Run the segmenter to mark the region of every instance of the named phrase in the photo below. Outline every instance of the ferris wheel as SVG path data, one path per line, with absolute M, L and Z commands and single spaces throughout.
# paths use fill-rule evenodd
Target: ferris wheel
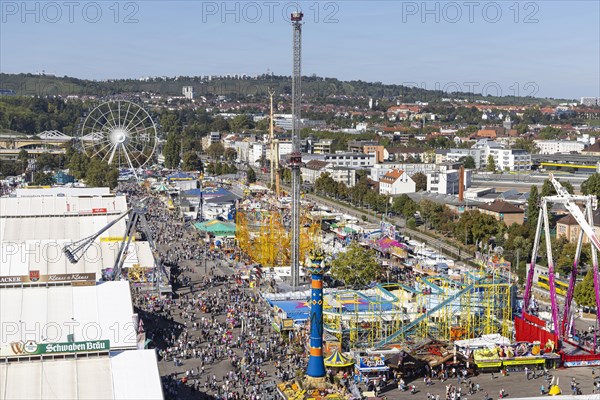
M 135 170 L 143 166 L 151 160 L 158 141 L 156 125 L 149 113 L 143 108 L 137 104 L 126 100 L 110 100 L 99 105 L 89 112 L 84 121 L 80 137 L 84 151 L 89 157 L 97 157 L 112 165 L 116 165 L 120 168 Z

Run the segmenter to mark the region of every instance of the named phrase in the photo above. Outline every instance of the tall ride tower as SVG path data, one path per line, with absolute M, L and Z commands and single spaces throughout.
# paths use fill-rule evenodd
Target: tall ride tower
M 301 181 L 300 169 L 302 161 L 300 134 L 301 94 L 301 38 L 303 13 L 299 12 L 295 12 L 291 14 L 291 18 L 293 29 L 293 64 L 292 87 L 292 152 L 290 156 L 290 163 L 292 175 L 291 191 L 292 191 L 291 207 L 292 215 L 291 270 L 292 287 L 295 288 L 299 286 L 299 277 L 300 227 L 300 187 Z
M 329 268 L 323 252 L 318 250 L 312 251 L 305 265 L 305 271 L 311 274 L 310 330 L 310 339 L 309 348 L 310 356 L 308 362 L 306 373 L 309 377 L 316 378 L 323 378 L 326 374 L 323 353 L 323 307 L 324 303 L 323 292 L 323 276 Z

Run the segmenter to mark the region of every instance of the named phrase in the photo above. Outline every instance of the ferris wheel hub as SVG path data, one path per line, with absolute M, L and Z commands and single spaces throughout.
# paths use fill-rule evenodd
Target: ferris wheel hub
M 118 144 L 125 143 L 128 137 L 128 133 L 125 129 L 121 128 L 117 128 L 113 130 L 112 131 L 110 135 L 111 141 L 114 144 Z

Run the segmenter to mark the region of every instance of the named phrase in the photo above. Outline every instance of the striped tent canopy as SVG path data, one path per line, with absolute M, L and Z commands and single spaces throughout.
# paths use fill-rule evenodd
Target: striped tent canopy
M 332 367 L 345 367 L 350 366 L 354 364 L 354 360 L 345 356 L 337 350 L 334 351 L 329 357 L 325 358 L 324 362 L 325 366 Z

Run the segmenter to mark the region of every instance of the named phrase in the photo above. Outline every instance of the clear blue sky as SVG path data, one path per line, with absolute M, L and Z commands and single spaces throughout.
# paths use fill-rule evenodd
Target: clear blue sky
M 305 17 L 303 36 L 303 74 L 389 83 L 416 83 L 429 89 L 459 86 L 461 90 L 480 92 L 484 86 L 491 95 L 499 89 L 506 95 L 533 93 L 542 97 L 578 98 L 582 96 L 600 96 L 600 1 L 539 1 L 535 2 L 491 1 L 424 2 L 418 1 L 345 1 L 300 1 Z M 289 22 L 284 19 L 284 8 L 293 9 L 294 2 L 278 1 L 235 2 L 209 1 L 149 1 L 127 2 L 103 1 L 77 1 L 74 7 L 63 3 L 31 2 L 24 8 L 22 2 L 1 0 L 0 71 L 10 73 L 43 71 L 82 78 L 98 79 L 188 75 L 263 73 L 269 69 L 276 74 L 291 75 L 292 33 Z

